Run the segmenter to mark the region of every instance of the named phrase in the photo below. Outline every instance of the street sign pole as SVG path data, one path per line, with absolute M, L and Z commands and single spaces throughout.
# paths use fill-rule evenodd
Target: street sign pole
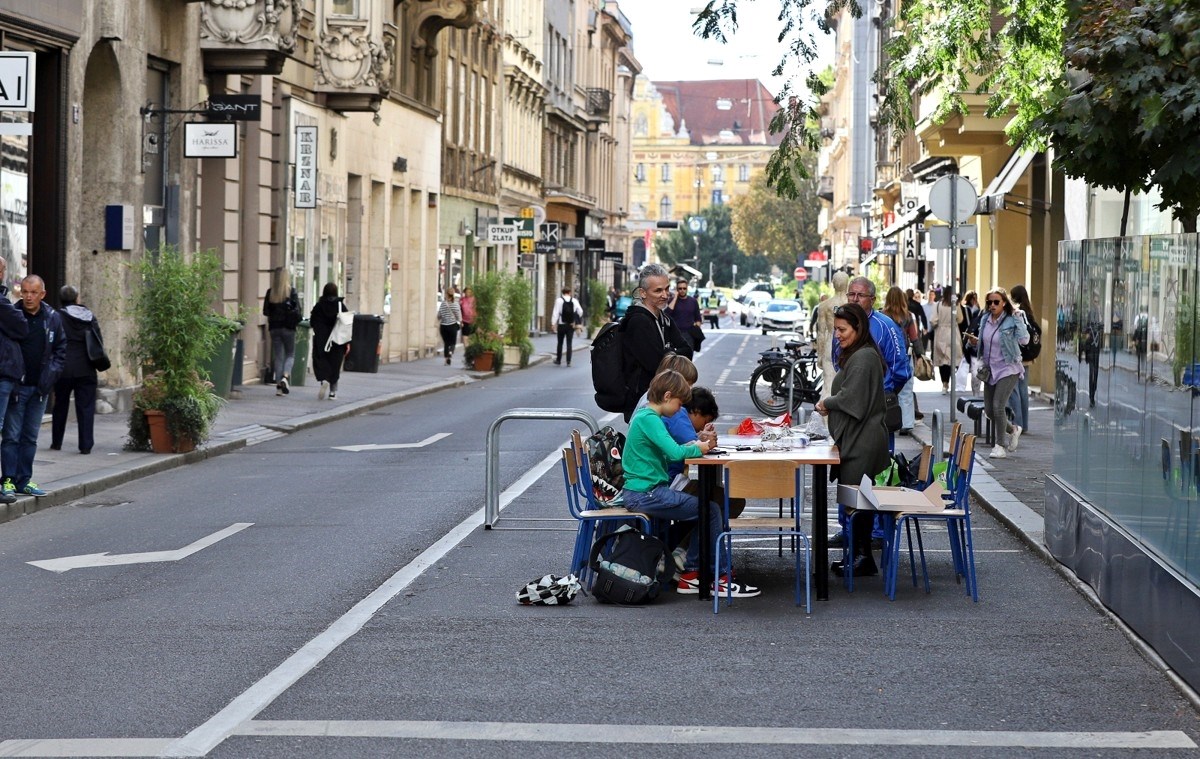
M 958 276 L 958 253 L 960 225 L 966 222 L 975 213 L 978 196 L 971 182 L 960 175 L 949 175 L 938 179 L 930 189 L 929 202 L 931 213 L 936 217 L 947 223 L 949 232 L 950 262 L 949 271 L 950 275 L 949 286 L 953 291 L 959 289 Z M 950 414 L 949 418 L 952 423 L 956 420 L 956 372 L 952 371 L 950 382 Z M 954 350 L 953 339 L 950 343 L 950 354 L 952 359 Z

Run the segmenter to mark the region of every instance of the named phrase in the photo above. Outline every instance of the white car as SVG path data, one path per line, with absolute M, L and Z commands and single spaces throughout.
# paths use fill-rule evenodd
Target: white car
M 729 312 L 731 316 L 736 315 L 740 324 L 744 326 L 756 324 L 755 317 L 755 309 L 761 304 L 772 298 L 768 293 L 761 291 L 751 291 L 729 302 Z
M 756 307 L 755 324 L 761 328 L 764 335 L 771 331 L 788 331 L 800 333 L 804 332 L 808 325 L 808 312 L 800 302 L 794 300 L 780 299 L 770 299 Z

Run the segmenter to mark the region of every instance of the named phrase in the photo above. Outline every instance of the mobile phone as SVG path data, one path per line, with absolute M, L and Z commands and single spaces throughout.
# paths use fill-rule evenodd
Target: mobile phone
M 708 451 L 708 455 L 724 455 L 728 454 L 728 451 L 720 448 L 713 448 Z

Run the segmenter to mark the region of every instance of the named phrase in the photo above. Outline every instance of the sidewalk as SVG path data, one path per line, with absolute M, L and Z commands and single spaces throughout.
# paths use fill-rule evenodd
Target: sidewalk
M 77 448 L 77 429 L 73 414 L 68 423 L 62 451 L 50 450 L 50 415 L 45 415 L 34 465 L 34 480 L 50 494 L 40 498 L 25 496 L 8 505 L 0 504 L 0 523 L 108 489 L 122 483 L 324 423 L 348 417 L 406 399 L 490 377 L 492 372 L 476 372 L 462 367 L 461 345 L 449 367 L 440 355 L 415 361 L 380 364 L 378 373 L 343 372 L 336 399 L 317 400 L 318 383 L 309 375 L 304 386 L 293 385 L 289 395 L 277 398 L 275 387 L 256 384 L 239 386 L 219 414 L 208 442 L 189 454 L 158 454 L 123 450 L 128 430 L 128 413 L 97 415 L 95 421 L 95 445 L 90 455 L 80 455 Z M 555 335 L 543 335 L 533 338 L 535 348 L 530 365 L 550 360 L 557 344 Z M 578 339 L 576 350 L 587 349 L 588 342 Z M 504 366 L 505 373 L 516 368 Z

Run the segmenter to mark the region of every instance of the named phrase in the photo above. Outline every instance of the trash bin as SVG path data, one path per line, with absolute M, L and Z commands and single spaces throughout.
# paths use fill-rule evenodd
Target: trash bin
M 310 355 L 311 327 L 309 320 L 302 320 L 297 326 L 295 333 L 295 352 L 290 384 L 294 386 L 305 386 L 306 378 Z
M 371 314 L 356 314 L 354 318 L 351 344 L 344 366 L 344 371 L 374 373 L 378 373 L 382 333 L 383 317 Z
M 226 332 L 211 355 L 201 362 L 199 369 L 205 374 L 213 385 L 213 392 L 223 398 L 229 398 L 231 393 L 233 373 L 237 343 L 236 337 L 242 326 L 240 322 L 219 317 L 214 317 L 214 321 L 219 322 Z

